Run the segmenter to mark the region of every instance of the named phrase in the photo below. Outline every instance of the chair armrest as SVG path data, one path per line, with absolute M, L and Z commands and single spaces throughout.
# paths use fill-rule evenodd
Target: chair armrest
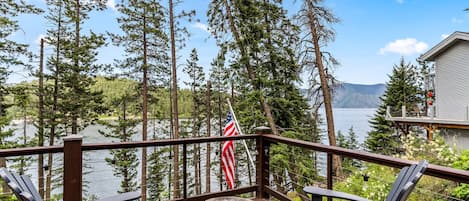
M 349 200 L 354 201 L 369 201 L 369 200 L 358 196 L 342 192 L 326 189 L 309 186 L 307 186 L 302 190 L 305 192 L 314 196 L 325 197 L 337 198 Z
M 110 197 L 105 198 L 103 199 L 98 200 L 100 201 L 131 201 L 139 199 L 141 196 L 140 192 L 126 192 L 128 193 L 124 193 Z

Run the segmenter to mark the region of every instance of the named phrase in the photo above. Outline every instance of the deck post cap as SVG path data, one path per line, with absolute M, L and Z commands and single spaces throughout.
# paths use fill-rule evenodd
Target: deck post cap
M 66 141 L 82 141 L 83 137 L 84 136 L 78 135 L 71 135 L 64 137 L 63 140 Z
M 258 134 L 268 134 L 272 133 L 271 128 L 269 127 L 263 126 L 258 127 L 254 128 L 255 133 Z

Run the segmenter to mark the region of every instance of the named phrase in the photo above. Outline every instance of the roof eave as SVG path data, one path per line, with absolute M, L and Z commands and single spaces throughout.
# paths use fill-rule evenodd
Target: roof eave
M 452 33 L 451 35 L 447 37 L 439 43 L 423 54 L 419 57 L 419 60 L 424 61 L 434 61 L 437 56 L 450 47 L 458 41 L 461 40 L 469 41 L 469 33 L 465 32 L 457 32 L 459 31 Z

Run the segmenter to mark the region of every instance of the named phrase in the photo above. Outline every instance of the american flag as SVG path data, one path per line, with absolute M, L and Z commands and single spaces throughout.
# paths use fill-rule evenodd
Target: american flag
M 227 184 L 230 189 L 234 188 L 235 175 L 234 177 L 235 169 L 235 160 L 234 147 L 234 143 L 231 139 L 230 141 L 225 141 L 223 142 L 222 151 L 222 158 L 221 156 L 222 163 L 222 167 L 225 174 Z M 226 123 L 224 130 L 224 136 L 234 136 L 238 135 L 238 132 L 236 128 L 234 120 L 230 111 L 227 118 Z

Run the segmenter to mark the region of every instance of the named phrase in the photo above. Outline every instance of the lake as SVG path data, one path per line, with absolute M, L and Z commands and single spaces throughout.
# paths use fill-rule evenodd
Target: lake
M 89 173 L 84 176 L 84 180 L 88 181 L 88 193 L 96 195 L 99 197 L 114 195 L 120 186 L 120 179 L 114 176 L 111 167 L 105 162 L 105 158 L 110 156 L 109 151 L 105 150 L 101 151 L 93 151 L 85 152 L 84 156 L 85 160 L 84 163 L 90 168 L 83 171 L 89 171 Z M 374 115 L 375 109 L 371 108 L 336 108 L 333 110 L 334 114 L 335 126 L 336 132 L 340 130 L 343 134 L 347 134 L 351 126 L 357 135 L 360 143 L 364 141 L 366 134 L 370 129 L 368 121 Z M 84 143 L 109 142 L 114 141 L 99 134 L 98 135 L 98 130 L 104 130 L 103 126 L 99 125 L 91 125 L 84 129 L 81 133 L 84 137 Z M 156 123 L 155 133 L 162 133 L 162 129 L 169 127 L 168 122 L 151 122 L 148 124 Z M 216 176 L 217 170 L 212 170 L 212 191 L 217 191 L 219 187 L 218 181 Z M 37 165 L 33 164 L 28 172 L 31 176 L 33 181 L 37 181 Z M 319 155 L 320 163 L 319 162 L 320 173 L 325 175 L 325 155 Z M 13 127 L 17 128 L 16 135 L 22 135 L 22 122 L 18 120 L 18 124 Z M 27 129 L 28 135 L 34 135 L 36 128 L 32 125 L 28 125 Z M 327 136 L 324 132 L 323 142 L 327 144 Z M 139 133 L 141 132 L 141 127 L 137 127 L 135 130 Z M 213 152 L 212 154 L 212 160 L 218 158 Z M 138 140 L 140 139 L 137 134 L 134 140 Z M 204 174 L 202 174 L 202 183 L 204 183 Z M 325 132 L 326 124 L 322 125 Z M 60 156 L 60 154 L 56 154 L 56 158 Z M 153 128 L 150 124 L 148 128 Z M 137 156 L 141 157 L 140 152 Z M 324 119 L 325 115 L 321 115 Z M 203 165 L 201 170 L 204 170 Z

